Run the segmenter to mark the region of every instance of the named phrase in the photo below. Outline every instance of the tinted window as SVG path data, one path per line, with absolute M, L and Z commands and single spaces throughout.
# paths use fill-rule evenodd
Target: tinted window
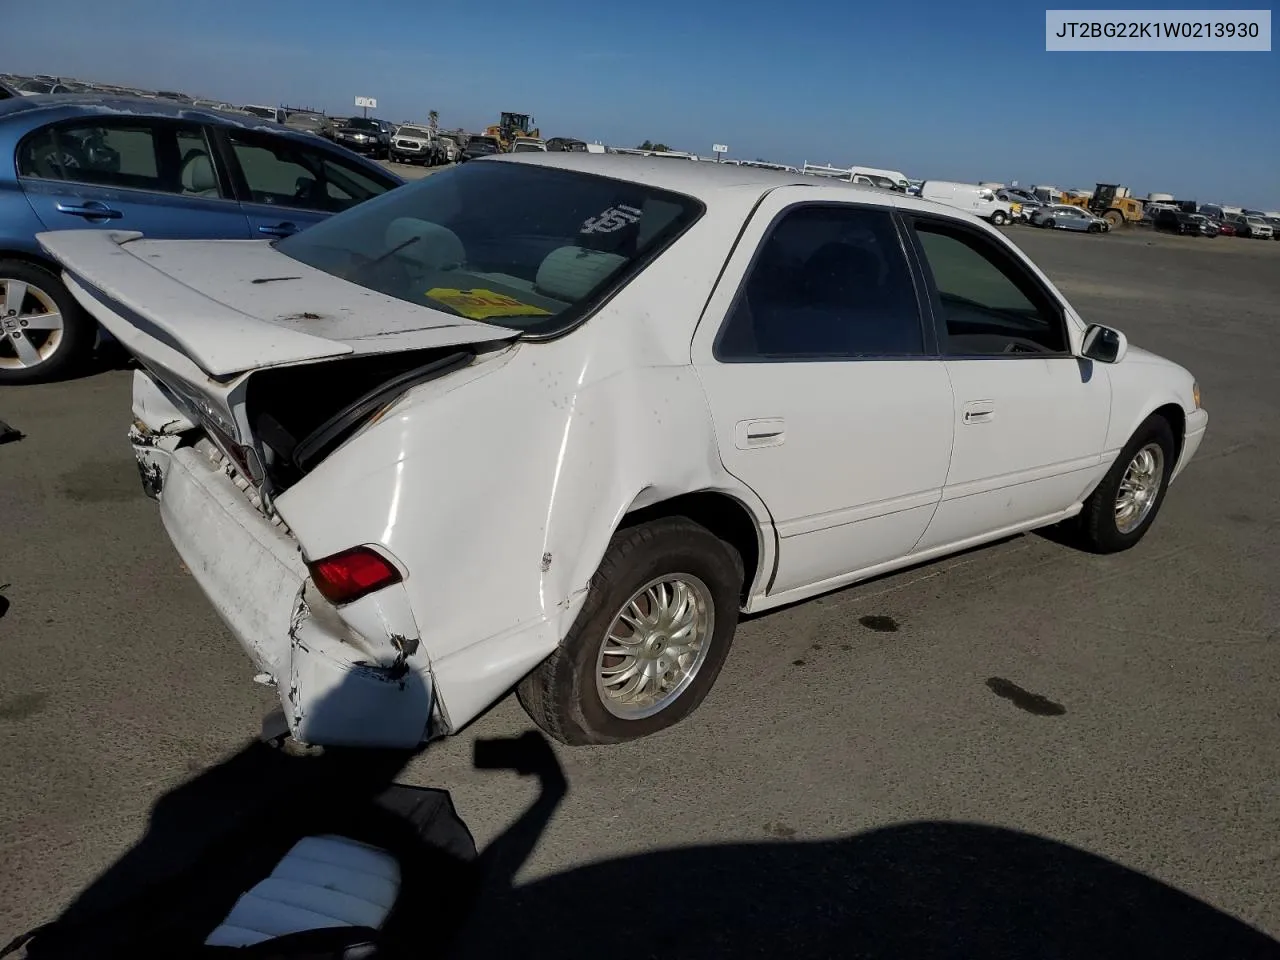
M 314 267 L 406 301 L 471 318 L 540 333 L 553 333 L 565 328 L 597 302 L 600 295 L 627 276 L 645 258 L 666 245 L 701 213 L 701 206 L 690 198 L 637 184 L 597 176 L 517 164 L 488 162 L 464 165 L 397 189 L 386 197 L 313 226 L 276 244 L 279 251 Z
M 1066 331 L 1060 313 L 1049 294 L 1004 251 L 992 241 L 962 228 L 929 221 L 917 221 L 915 227 L 937 290 L 941 316 L 945 324 L 944 352 L 953 356 L 973 356 L 1059 353 L 1067 351 Z
M 181 192 L 185 195 L 207 197 L 219 197 L 221 194 L 209 148 L 202 130 L 193 128 L 179 130 L 176 134 L 177 147 L 180 158 L 180 173 L 179 177 Z
M 845 207 L 808 206 L 786 213 L 763 241 L 716 345 L 716 357 L 723 361 L 802 358 L 838 359 L 871 356 L 912 356 L 924 353 L 921 323 L 911 277 L 893 221 L 887 211 Z
M 385 191 L 395 184 L 390 181 L 379 181 L 373 173 L 345 163 L 326 151 L 314 150 L 290 141 L 244 131 L 228 131 L 228 139 L 240 165 L 251 202 L 330 212 L 339 212 Z
M 20 176 L 70 181 L 106 187 L 129 188 L 170 193 L 184 193 L 184 158 L 193 147 L 203 149 L 204 139 L 200 126 L 154 122 L 142 120 L 106 119 L 45 128 L 23 141 L 18 150 L 17 163 Z

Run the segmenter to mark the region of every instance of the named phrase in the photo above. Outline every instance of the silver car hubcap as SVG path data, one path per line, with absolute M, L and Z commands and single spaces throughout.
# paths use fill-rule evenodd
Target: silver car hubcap
M 1140 449 L 1130 462 L 1121 481 L 1115 504 L 1115 518 L 1117 530 L 1122 534 L 1132 532 L 1147 518 L 1155 503 L 1163 480 L 1164 464 L 1164 450 L 1157 444 L 1151 443 Z
M 17 279 L 0 277 L 0 369 L 22 369 L 37 366 L 54 354 L 61 344 L 64 333 L 63 318 L 52 298 L 44 290 Z
M 596 665 L 596 686 L 602 702 L 612 716 L 635 721 L 652 716 L 666 708 L 689 687 L 705 660 L 714 628 L 714 607 L 709 589 L 698 577 L 681 573 L 655 578 L 635 592 L 613 620 L 600 647 Z

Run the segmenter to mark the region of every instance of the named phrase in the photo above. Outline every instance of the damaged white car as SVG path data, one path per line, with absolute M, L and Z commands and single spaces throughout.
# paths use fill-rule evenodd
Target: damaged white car
M 457 731 L 511 689 L 542 728 L 566 743 L 610 743 L 649 734 L 688 716 L 708 693 L 726 659 L 740 612 L 759 611 L 1031 528 L 1068 522 L 1084 547 L 1100 552 L 1128 549 L 1146 534 L 1171 483 L 1197 450 L 1208 422 L 1191 374 L 1129 344 L 1117 330 L 1085 323 L 1041 272 L 998 232 L 964 213 L 906 196 L 746 167 L 540 152 L 470 163 L 378 198 L 281 241 L 151 241 L 130 233 L 79 231 L 41 234 L 78 300 L 139 358 L 131 435 L 144 482 L 183 561 L 280 699 L 293 734 L 302 743 L 403 747 Z

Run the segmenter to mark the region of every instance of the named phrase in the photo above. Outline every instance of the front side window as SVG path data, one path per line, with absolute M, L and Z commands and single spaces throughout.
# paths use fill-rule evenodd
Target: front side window
M 945 325 L 944 352 L 951 356 L 980 356 L 1034 354 L 1063 354 L 1069 347 L 1061 311 L 1045 289 L 994 242 L 962 226 L 937 221 L 917 220 L 914 226 L 937 292 L 936 306 Z
M 199 126 L 173 123 L 158 123 L 139 119 L 111 118 L 77 122 L 47 127 L 26 138 L 19 146 L 16 159 L 19 176 L 74 182 L 108 188 L 125 188 L 177 194 L 189 193 L 196 182 L 188 177 L 191 158 L 196 150 L 205 152 L 207 169 L 201 168 L 200 191 L 211 190 L 216 197 L 217 188 L 212 165 L 208 164 L 203 130 Z
M 488 162 L 464 165 L 397 189 L 386 197 L 320 223 L 277 243 L 276 248 L 294 259 L 357 284 L 412 303 L 537 334 L 554 334 L 570 327 L 606 293 L 668 244 L 703 212 L 701 204 L 684 195 L 595 175 L 517 164 Z
M 382 193 L 394 186 L 394 181 L 378 181 L 372 173 L 345 163 L 323 150 L 314 150 L 289 140 L 246 131 L 228 130 L 228 139 L 242 171 L 250 202 L 334 213 L 339 212 Z
M 764 239 L 716 343 L 715 356 L 722 362 L 765 360 L 844 359 L 864 357 L 921 356 L 925 350 L 921 321 L 911 274 L 891 214 L 886 210 L 845 205 L 802 206 L 783 215 Z

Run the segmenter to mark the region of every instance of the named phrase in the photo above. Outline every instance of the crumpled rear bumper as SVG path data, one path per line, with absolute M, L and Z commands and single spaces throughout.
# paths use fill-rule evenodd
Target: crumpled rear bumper
M 443 718 L 433 717 L 433 682 L 404 587 L 398 583 L 337 610 L 314 590 L 297 541 L 282 527 L 272 523 L 203 448 L 176 444 L 177 438 L 161 437 L 158 441 L 136 427 L 131 433 L 144 483 L 158 496 L 162 521 L 181 558 L 218 613 L 262 674 L 276 686 L 292 735 L 301 742 L 334 746 L 413 747 L 444 727 Z

